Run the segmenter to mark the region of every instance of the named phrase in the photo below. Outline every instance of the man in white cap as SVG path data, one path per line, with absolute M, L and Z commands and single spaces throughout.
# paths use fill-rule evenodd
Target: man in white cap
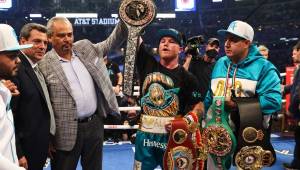
M 31 44 L 25 45 L 19 45 L 16 36 L 14 29 L 10 26 L 5 24 L 0 24 L 0 81 L 1 79 L 0 86 L 0 128 L 1 132 L 0 145 L 0 170 L 24 170 L 24 168 L 18 166 L 18 159 L 16 154 L 15 137 L 13 118 L 12 112 L 10 108 L 11 93 L 7 87 L 2 82 L 16 75 L 20 61 L 18 57 L 19 50 L 31 47 Z
M 226 55 L 217 61 L 213 70 L 211 80 L 211 84 L 205 99 L 204 102 L 208 120 L 212 114 L 211 109 L 213 98 L 217 96 L 225 96 L 225 111 L 230 114 L 229 122 L 233 131 L 238 130 L 240 125 L 239 123 L 238 110 L 236 102 L 234 102 L 232 97 L 254 97 L 258 98 L 263 118 L 263 128 L 267 131 L 266 140 L 270 140 L 270 118 L 273 113 L 275 113 L 281 109 L 280 77 L 279 73 L 272 63 L 265 59 L 263 57 L 256 46 L 252 44 L 254 36 L 254 30 L 248 23 L 241 21 L 233 21 L 229 26 L 227 30 L 219 30 L 218 33 L 225 38 L 225 44 L 224 46 Z M 226 165 L 225 169 L 230 169 L 230 159 L 228 159 Z M 208 163 L 208 168 L 213 168 L 214 164 Z

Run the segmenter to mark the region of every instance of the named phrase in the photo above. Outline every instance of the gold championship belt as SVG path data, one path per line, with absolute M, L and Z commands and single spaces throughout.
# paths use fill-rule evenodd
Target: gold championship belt
M 212 113 L 212 117 L 207 123 L 204 129 L 202 134 L 203 142 L 206 146 L 208 148 L 208 152 L 210 155 L 216 167 L 220 169 L 227 169 L 228 167 L 228 163 L 226 162 L 230 161 L 232 153 L 234 153 L 234 151 L 236 147 L 236 139 L 228 123 L 228 113 L 224 110 L 225 104 L 225 97 L 223 96 L 216 96 L 213 98 L 213 102 L 211 106 Z
M 223 127 L 219 126 L 209 126 L 203 130 L 203 138 L 205 143 L 209 146 L 208 148 L 208 152 L 217 156 L 224 156 L 231 152 L 232 142 L 230 135 L 227 130 Z
M 243 130 L 242 134 L 243 140 L 248 143 L 253 143 L 257 141 L 257 140 L 261 140 L 259 141 L 263 140 L 264 135 L 262 130 L 256 130 L 255 128 L 251 127 L 247 127 Z
M 244 146 L 236 155 L 235 162 L 237 166 L 244 170 L 259 170 L 264 166 L 270 166 L 274 160 L 273 154 L 270 151 L 266 150 L 259 146 Z
M 235 100 L 238 106 L 239 110 L 239 123 L 240 125 L 238 131 L 238 144 L 236 152 L 234 157 L 235 159 L 234 163 L 240 168 L 244 170 L 258 170 L 266 166 L 272 166 L 276 159 L 276 155 L 273 147 L 270 142 L 270 138 L 266 136 L 270 135 L 270 132 L 266 132 L 268 131 L 263 128 L 263 119 L 259 104 L 258 99 L 252 98 L 236 98 Z
M 136 52 L 137 52 L 138 40 L 141 30 L 147 25 L 152 22 L 156 15 L 156 7 L 152 0 L 123 0 L 120 5 L 119 10 L 119 15 L 122 20 L 126 25 L 128 29 L 128 37 L 126 51 L 124 69 L 124 81 L 123 90 L 124 94 L 132 96 L 133 91 L 133 83 L 132 85 L 133 80 L 135 60 Z
M 203 159 L 205 159 L 204 148 L 196 144 L 196 143 L 197 142 L 192 140 L 192 133 L 190 133 L 190 128 L 184 118 L 176 118 L 172 121 L 171 126 L 172 126 L 169 139 L 167 146 L 167 148 L 164 155 L 164 165 L 163 169 L 166 170 L 202 170 L 204 166 Z M 200 131 L 199 134 L 200 136 Z

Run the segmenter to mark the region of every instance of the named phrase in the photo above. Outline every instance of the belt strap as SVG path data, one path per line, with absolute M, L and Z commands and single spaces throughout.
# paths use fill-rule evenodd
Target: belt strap
M 215 165 L 220 169 L 226 169 L 230 168 L 231 153 L 232 154 L 233 154 L 236 147 L 236 139 L 228 123 L 228 113 L 224 111 L 225 101 L 225 97 L 223 96 L 216 96 L 213 98 L 213 102 L 211 106 L 212 112 L 212 118 L 206 125 L 203 131 L 202 137 L 203 141 L 204 144 L 208 147 L 208 151 L 213 160 Z
M 259 169 L 265 166 L 270 166 L 274 164 L 276 159 L 276 155 L 273 147 L 270 142 L 270 132 L 263 128 L 263 115 L 261 111 L 259 102 L 257 98 L 234 98 L 238 106 L 239 114 L 239 122 L 235 122 L 235 125 L 239 123 L 238 136 L 238 142 L 237 149 L 234 156 L 236 164 L 243 169 Z M 250 160 L 256 160 L 251 162 Z M 245 162 L 248 160 L 249 162 Z
M 164 170 L 184 169 L 195 170 L 202 170 L 203 168 L 203 160 L 200 160 L 197 154 L 198 154 L 199 150 L 196 146 L 192 140 L 187 123 L 186 122 L 183 118 L 177 118 L 171 122 L 171 130 L 169 139 L 166 151 L 164 155 Z
M 96 115 L 95 113 L 91 115 L 91 116 L 80 119 L 78 119 L 78 123 L 83 123 L 91 121 Z

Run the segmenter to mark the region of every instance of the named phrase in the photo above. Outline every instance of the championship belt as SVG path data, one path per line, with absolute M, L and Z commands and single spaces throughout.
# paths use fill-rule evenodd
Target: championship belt
M 128 29 L 128 37 L 126 51 L 124 69 L 124 79 L 123 90 L 124 94 L 131 96 L 133 92 L 133 80 L 135 60 L 136 52 L 137 52 L 138 40 L 141 30 L 147 25 L 152 22 L 156 15 L 156 7 L 152 0 L 123 0 L 120 5 L 119 10 L 119 15 L 122 20 L 126 25 Z
M 185 119 L 181 118 L 175 118 L 171 123 L 172 128 L 171 129 L 169 140 L 167 146 L 167 148 L 165 152 L 164 157 L 163 169 L 166 170 L 202 170 L 204 166 L 202 165 L 204 164 L 203 159 L 203 154 L 202 154 L 204 151 L 202 146 L 196 144 L 196 141 L 193 141 L 192 138 L 193 133 L 190 132 L 194 129 L 190 129 Z
M 234 157 L 235 159 L 235 164 L 242 169 L 246 170 L 248 169 L 254 170 L 258 170 L 265 166 L 271 166 L 275 163 L 276 155 L 273 147 L 270 142 L 270 137 L 269 139 L 270 134 L 263 128 L 263 119 L 258 99 L 254 98 L 236 98 L 234 99 L 238 106 L 239 112 L 240 121 L 239 125 L 238 134 L 238 144 L 236 152 Z
M 212 111 L 212 118 L 206 125 L 204 129 L 202 135 L 202 139 L 204 144 L 208 148 L 208 152 L 212 158 L 214 162 L 215 165 L 220 169 L 227 169 L 228 167 L 227 163 L 231 161 L 231 154 L 234 153 L 236 146 L 236 139 L 228 123 L 228 114 L 224 109 L 225 101 L 225 97 L 223 96 L 216 96 L 213 98 L 213 102 L 211 107 Z

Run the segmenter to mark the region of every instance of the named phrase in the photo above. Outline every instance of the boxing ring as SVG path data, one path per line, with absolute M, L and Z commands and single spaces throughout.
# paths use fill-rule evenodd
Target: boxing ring
M 111 142 L 105 141 L 103 144 L 103 170 L 133 170 L 134 154 L 134 145 L 129 141 Z M 285 162 L 291 162 L 293 158 L 293 152 L 295 143 L 293 137 L 283 137 L 277 134 L 271 134 L 271 142 L 276 152 L 277 160 L 275 164 L 271 167 L 267 168 L 263 168 L 263 170 L 283 170 L 282 164 Z M 104 125 L 104 129 L 117 130 L 138 129 L 138 125 L 131 126 L 129 125 Z M 119 107 L 119 111 L 126 111 L 133 110 L 140 111 L 140 107 Z M 50 160 L 47 160 L 44 170 L 50 170 Z M 138 87 L 134 87 L 135 93 L 134 91 L 134 96 L 139 96 Z M 82 170 L 79 160 L 76 170 Z M 282 113 L 277 116 L 280 118 L 285 117 Z M 281 73 L 281 77 L 285 77 L 285 73 Z M 162 170 L 158 166 L 155 170 Z M 232 166 L 230 170 L 237 169 Z M 287 101 L 282 100 L 283 105 Z
M 123 142 L 116 143 L 110 144 L 108 144 L 104 142 L 103 153 L 103 170 L 132 170 L 133 168 L 134 154 L 134 145 L 127 141 Z M 271 135 L 274 136 L 271 138 L 272 142 L 273 145 L 276 151 L 277 160 L 276 162 L 272 167 L 268 168 L 263 168 L 263 170 L 282 170 L 282 163 L 291 161 L 293 157 L 293 155 L 292 157 L 294 145 L 295 145 L 294 140 L 290 139 L 286 139 L 279 137 L 275 135 Z M 45 170 L 51 170 L 50 166 L 49 161 L 44 169 Z M 79 163 L 76 169 L 77 170 L 82 170 L 80 163 Z M 230 169 L 233 170 L 237 168 L 233 167 Z M 156 170 L 162 169 L 158 167 Z

